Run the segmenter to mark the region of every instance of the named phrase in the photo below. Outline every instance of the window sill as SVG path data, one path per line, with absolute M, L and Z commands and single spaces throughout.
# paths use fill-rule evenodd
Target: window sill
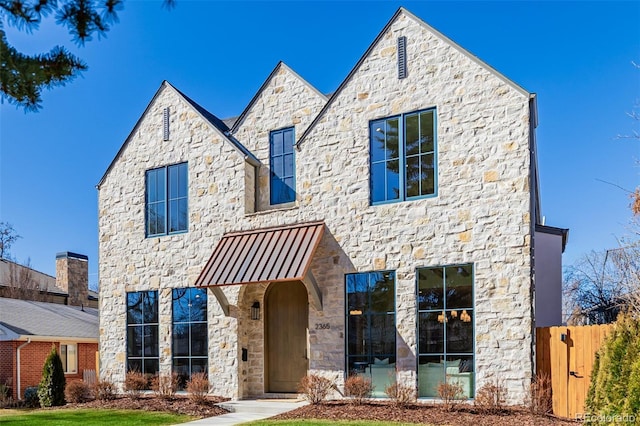
M 162 234 L 146 235 L 145 238 L 148 239 L 156 238 L 167 237 L 178 235 L 185 234 L 189 232 L 188 230 L 184 230 L 186 231 L 181 231 L 169 233 Z
M 285 211 L 289 211 L 299 209 L 299 205 L 296 201 L 291 203 L 284 203 L 276 208 L 272 208 L 258 211 L 250 213 L 245 213 L 245 217 L 252 217 Z

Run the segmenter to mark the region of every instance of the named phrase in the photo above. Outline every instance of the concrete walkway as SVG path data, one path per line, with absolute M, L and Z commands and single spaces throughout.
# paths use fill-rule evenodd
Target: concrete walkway
M 182 425 L 210 425 L 225 426 L 236 425 L 247 422 L 264 419 L 270 417 L 289 411 L 293 410 L 307 404 L 306 401 L 287 399 L 264 399 L 260 400 L 250 400 L 230 401 L 217 404 L 231 412 L 228 414 L 206 418 L 185 423 Z

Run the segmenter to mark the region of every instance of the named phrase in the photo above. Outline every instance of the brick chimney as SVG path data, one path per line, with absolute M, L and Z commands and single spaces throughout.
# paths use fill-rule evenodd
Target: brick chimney
M 70 252 L 62 252 L 56 254 L 56 286 L 68 293 L 67 305 L 78 306 L 87 305 L 88 299 L 88 257 L 84 255 Z

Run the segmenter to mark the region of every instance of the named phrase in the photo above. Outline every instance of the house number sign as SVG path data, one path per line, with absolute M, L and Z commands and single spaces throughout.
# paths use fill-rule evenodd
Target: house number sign
M 330 323 L 316 323 L 315 325 L 315 329 L 318 330 L 326 330 L 331 328 L 330 325 Z

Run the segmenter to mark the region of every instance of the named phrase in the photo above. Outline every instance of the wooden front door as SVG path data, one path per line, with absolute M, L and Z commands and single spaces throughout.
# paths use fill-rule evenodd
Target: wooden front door
M 267 292 L 266 309 L 266 317 L 267 391 L 275 393 L 292 393 L 297 392 L 298 382 L 306 375 L 308 368 L 307 348 L 308 302 L 307 290 L 301 282 L 273 283 Z

